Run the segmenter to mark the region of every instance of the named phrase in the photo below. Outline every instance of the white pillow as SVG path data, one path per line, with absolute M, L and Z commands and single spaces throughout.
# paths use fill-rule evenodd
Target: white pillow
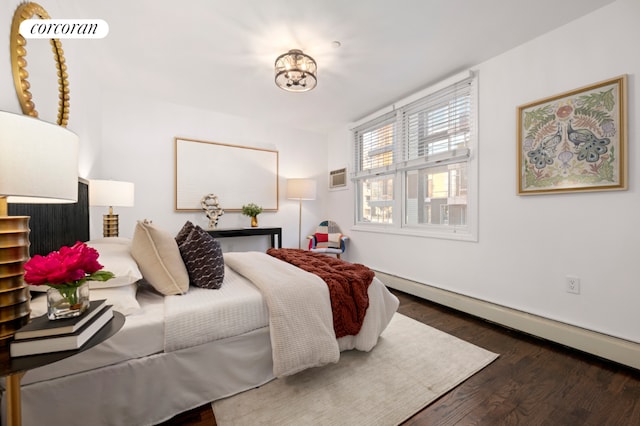
M 136 282 L 143 277 L 136 262 L 131 255 L 131 239 L 114 237 L 87 241 L 87 246 L 94 248 L 99 252 L 98 262 L 104 267 L 103 270 L 113 272 L 115 277 L 106 281 L 88 281 L 91 290 L 95 289 L 116 287 L 129 285 Z M 45 285 L 35 286 L 29 286 L 31 291 L 42 292 L 46 292 L 49 287 Z
M 99 252 L 98 262 L 104 266 L 103 270 L 113 272 L 115 277 L 107 281 L 102 282 L 98 281 L 89 281 L 91 289 L 118 287 L 131 284 L 136 282 L 142 278 L 142 274 L 137 263 L 131 255 L 131 239 L 113 237 L 94 240 L 90 240 L 86 244 Z
M 125 286 L 90 290 L 90 300 L 95 300 L 106 299 L 108 304 L 113 305 L 113 309 L 121 313 L 126 316 L 140 314 L 144 312 L 136 298 L 137 286 L 136 283 Z M 32 318 L 47 314 L 47 308 L 46 295 L 38 295 L 33 297 L 30 304 Z M 40 286 L 47 290 L 49 286 Z
M 131 315 L 135 315 L 143 313 L 143 310 L 136 298 L 137 285 L 136 283 L 118 287 L 94 289 L 90 289 L 90 300 L 95 300 L 106 299 L 108 304 L 113 305 L 113 310 L 117 311 L 126 316 Z
M 92 240 L 86 242 L 88 245 L 93 243 L 98 244 L 118 244 L 131 246 L 131 242 L 132 242 L 130 238 L 120 237 L 105 237 L 101 238 L 91 239 Z
M 182 258 L 175 238 L 166 231 L 145 220 L 137 223 L 134 233 L 131 250 L 132 257 L 136 260 L 145 279 L 157 291 L 164 295 L 174 295 L 187 293 L 189 286 L 189 278 L 187 270 Z
M 47 313 L 47 306 L 46 295 L 41 293 L 36 295 L 32 295 L 31 301 L 30 302 L 30 306 L 31 310 L 30 317 L 33 318 L 43 315 Z M 41 287 L 49 288 L 45 286 Z

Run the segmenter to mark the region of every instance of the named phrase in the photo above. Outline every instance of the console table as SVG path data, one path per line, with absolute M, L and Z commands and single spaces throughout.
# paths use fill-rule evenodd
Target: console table
M 213 237 L 215 238 L 238 237 L 251 236 L 270 235 L 270 243 L 272 248 L 282 248 L 282 228 L 278 227 L 249 227 L 251 228 L 216 229 L 206 231 Z M 275 239 L 277 235 L 277 247 Z

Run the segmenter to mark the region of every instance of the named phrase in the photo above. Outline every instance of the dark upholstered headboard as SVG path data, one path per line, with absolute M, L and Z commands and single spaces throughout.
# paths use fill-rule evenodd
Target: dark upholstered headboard
M 81 179 L 78 183 L 78 202 L 71 204 L 8 204 L 8 213 L 12 216 L 30 216 L 29 224 L 30 230 L 30 255 L 40 254 L 45 255 L 66 245 L 71 246 L 77 241 L 89 241 L 89 214 L 88 191 L 88 181 Z

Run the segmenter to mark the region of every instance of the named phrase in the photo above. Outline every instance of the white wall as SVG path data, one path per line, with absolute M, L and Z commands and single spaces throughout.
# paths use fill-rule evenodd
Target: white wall
M 619 0 L 614 3 L 504 54 L 478 65 L 480 114 L 479 119 L 479 241 L 475 243 L 351 231 L 347 259 L 368 264 L 375 269 L 521 310 L 630 340 L 640 343 L 640 284 L 640 264 L 636 250 L 640 242 L 640 227 L 636 226 L 640 205 L 638 174 L 640 152 L 637 148 L 638 126 L 637 101 L 640 97 L 637 76 L 640 71 L 640 57 L 637 53 L 637 42 L 640 38 L 640 3 L 636 0 Z M 527 196 L 516 196 L 516 107 L 522 104 L 628 73 L 629 191 Z M 328 194 L 328 211 L 336 212 L 343 224 L 353 223 L 353 190 Z M 350 143 L 350 133 L 341 128 L 329 137 L 329 166 L 340 164 L 349 153 L 345 146 Z M 575 275 L 581 279 L 581 295 L 573 295 L 565 291 L 565 275 Z
M 318 180 L 318 200 L 303 202 L 303 237 L 313 230 L 324 214 L 322 207 L 325 202 L 327 153 L 325 136 L 284 126 L 167 103 L 151 99 L 140 99 L 134 94 L 111 92 L 103 94 L 102 129 L 100 163 L 92 172 L 93 177 L 135 182 L 135 207 L 114 209 L 120 216 L 120 236 L 132 237 L 136 221 L 146 218 L 175 234 L 187 220 L 204 227 L 209 223 L 203 212 L 174 212 L 174 137 L 179 137 L 279 150 L 279 212 L 262 212 L 258 217 L 260 226 L 275 226 L 283 228 L 283 242 L 285 247 L 297 247 L 299 204 L 295 201 L 286 199 L 286 179 L 294 177 L 310 177 Z M 268 237 L 252 237 L 253 242 L 245 239 L 221 240 L 225 250 L 263 249 L 267 247 Z M 249 226 L 250 219 L 238 213 L 225 213 L 219 220 L 218 228 Z M 92 210 L 92 236 L 101 236 L 101 215 L 107 211 L 95 206 Z M 226 181 L 212 184 L 210 192 L 216 194 L 216 185 L 234 185 Z M 224 200 L 219 200 L 224 210 Z

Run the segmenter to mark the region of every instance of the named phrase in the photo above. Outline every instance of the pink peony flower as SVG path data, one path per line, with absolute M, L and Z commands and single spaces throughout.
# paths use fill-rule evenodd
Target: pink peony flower
M 25 271 L 24 278 L 25 282 L 32 285 L 65 286 L 78 286 L 89 280 L 105 281 L 113 277 L 112 273 L 105 271 L 100 271 L 103 267 L 97 260 L 100 254 L 94 249 L 81 242 L 77 242 L 71 247 L 64 246 L 58 251 L 52 252 L 45 256 L 36 255 L 23 266 Z

